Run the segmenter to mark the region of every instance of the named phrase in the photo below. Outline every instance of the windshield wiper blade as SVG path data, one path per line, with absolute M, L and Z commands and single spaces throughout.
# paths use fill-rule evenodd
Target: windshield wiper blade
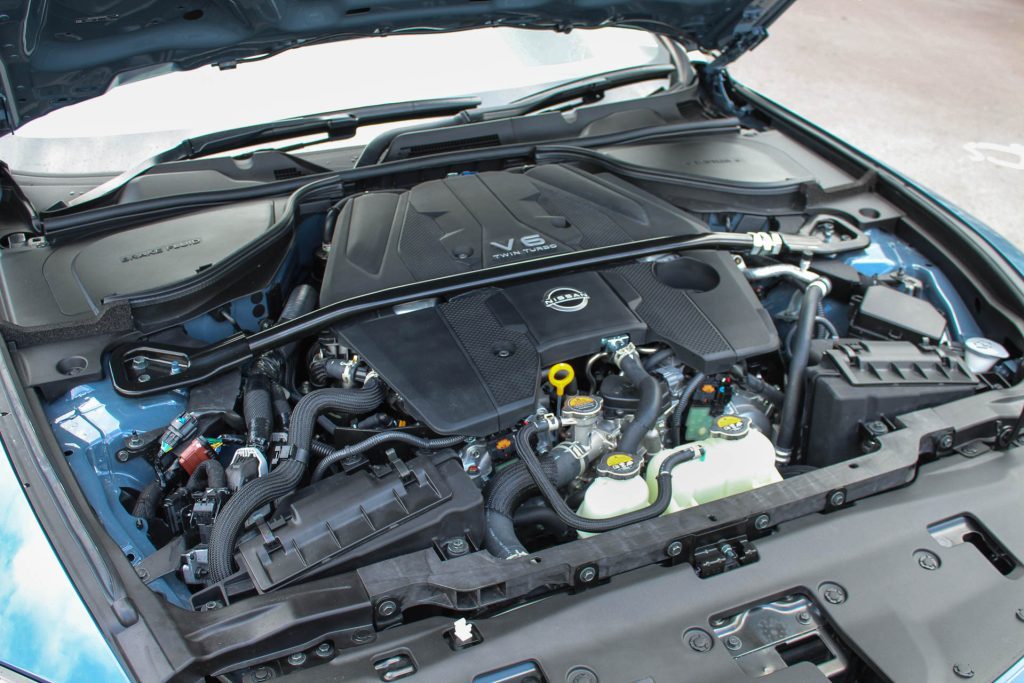
M 471 97 L 457 97 L 409 101 L 361 107 L 348 110 L 321 113 L 235 128 L 186 139 L 178 144 L 147 159 L 78 197 L 51 207 L 50 212 L 82 206 L 112 194 L 134 179 L 161 164 L 198 158 L 214 154 L 272 142 L 323 133 L 331 140 L 351 138 L 361 126 L 457 114 L 479 106 L 481 100 Z

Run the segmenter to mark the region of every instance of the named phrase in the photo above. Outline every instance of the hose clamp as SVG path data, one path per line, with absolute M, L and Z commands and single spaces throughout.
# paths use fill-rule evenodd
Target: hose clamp
M 568 421 L 564 421 L 553 413 L 550 412 L 535 416 L 535 423 L 538 429 L 542 431 L 556 431 L 562 426 L 569 423 Z
M 631 341 L 630 343 L 615 351 L 612 356 L 612 360 L 615 365 L 621 369 L 621 363 L 623 359 L 629 356 L 639 359 L 637 348 Z

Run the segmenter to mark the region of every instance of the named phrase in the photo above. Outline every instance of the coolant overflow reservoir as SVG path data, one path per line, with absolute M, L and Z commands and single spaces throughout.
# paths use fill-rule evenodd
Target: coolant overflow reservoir
M 580 516 L 591 519 L 606 519 L 644 508 L 648 505 L 648 486 L 641 474 L 643 464 L 642 460 L 630 454 L 613 452 L 604 456 L 597 464 L 595 468 L 598 475 L 586 490 L 583 501 L 577 512 Z M 594 534 L 580 531 L 578 536 L 585 538 Z
M 703 447 L 704 455 L 676 466 L 672 471 L 673 497 L 666 514 L 750 490 L 782 479 L 775 466 L 775 453 L 771 441 L 757 430 L 751 429 L 749 418 L 733 415 L 723 415 L 713 419 L 708 438 L 694 443 Z M 645 479 L 648 487 L 648 502 L 654 502 L 658 492 L 657 475 L 660 465 L 670 455 L 695 444 L 686 444 L 676 448 L 660 452 L 647 463 Z

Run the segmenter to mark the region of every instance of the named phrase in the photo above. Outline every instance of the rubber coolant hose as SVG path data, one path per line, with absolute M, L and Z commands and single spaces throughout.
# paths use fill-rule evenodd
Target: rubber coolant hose
M 519 540 L 514 527 L 514 514 L 522 503 L 536 494 L 538 487 L 525 463 L 517 461 L 498 471 L 491 479 L 485 491 L 486 531 L 484 545 L 491 554 L 502 559 L 511 559 L 528 553 Z M 546 479 L 557 488 L 563 488 L 579 474 L 579 464 L 568 451 L 557 451 L 556 456 L 546 458 L 539 463 Z
M 243 396 L 243 410 L 247 433 L 247 444 L 258 449 L 265 453 L 269 445 L 272 433 L 274 416 L 272 402 L 271 385 L 269 379 L 261 373 L 250 374 L 247 380 Z
M 779 429 L 776 438 L 775 445 L 777 462 L 788 464 L 791 456 L 798 431 L 805 379 L 811 343 L 815 331 L 818 306 L 830 287 L 825 280 L 815 280 L 806 286 L 797 323 L 796 330 L 781 412 Z
M 362 389 L 322 389 L 309 393 L 298 402 L 292 414 L 288 445 L 289 457 L 283 458 L 269 474 L 251 481 L 232 495 L 216 517 L 209 544 L 209 571 L 214 582 L 221 581 L 232 574 L 232 560 L 235 544 L 246 520 L 258 509 L 295 489 L 305 474 L 316 419 L 320 413 L 330 409 L 356 414 L 362 414 L 376 409 L 384 400 L 383 384 L 373 376 Z
M 517 453 L 534 480 L 540 493 L 563 522 L 572 528 L 589 533 L 602 533 L 651 519 L 663 514 L 668 507 L 672 497 L 672 469 L 678 465 L 693 459 L 698 452 L 690 449 L 682 450 L 667 457 L 660 466 L 657 475 L 658 493 L 654 502 L 645 508 L 605 519 L 592 519 L 579 516 L 563 501 L 556 486 L 547 478 L 544 468 L 530 444 L 530 440 L 539 430 L 536 424 L 532 422 L 522 428 L 514 438 Z
M 359 442 L 331 452 L 318 463 L 311 478 L 313 482 L 320 481 L 331 466 L 350 456 L 364 452 L 386 442 L 393 441 L 399 441 L 419 448 L 432 450 L 451 447 L 466 441 L 464 436 L 451 436 L 432 439 L 417 436 L 407 432 L 395 431 L 387 431 L 375 434 Z
M 644 436 L 655 424 L 661 409 L 661 389 L 657 379 L 645 370 L 637 354 L 631 354 L 623 357 L 620 362 L 620 367 L 627 378 L 633 386 L 638 387 L 640 392 L 639 404 L 634 418 L 623 430 L 617 449 L 627 453 L 636 454 Z

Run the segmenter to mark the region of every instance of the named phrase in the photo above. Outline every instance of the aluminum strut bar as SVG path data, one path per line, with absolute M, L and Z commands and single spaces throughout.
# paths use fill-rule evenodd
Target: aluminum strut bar
M 192 348 L 147 341 L 137 341 L 114 348 L 110 356 L 110 375 L 116 391 L 127 396 L 140 396 L 193 385 L 233 368 L 238 367 L 262 353 L 315 334 L 325 328 L 364 313 L 433 297 L 448 297 L 479 288 L 511 284 L 555 274 L 602 267 L 668 253 L 701 249 L 714 249 L 754 255 L 775 255 L 786 253 L 805 255 L 827 255 L 866 248 L 870 240 L 863 232 L 855 231 L 842 240 L 823 241 L 816 236 L 783 234 L 775 232 L 738 233 L 714 233 L 684 237 L 664 237 L 549 256 L 413 283 L 362 295 L 330 304 L 305 315 L 252 334 L 239 333 L 211 346 Z

